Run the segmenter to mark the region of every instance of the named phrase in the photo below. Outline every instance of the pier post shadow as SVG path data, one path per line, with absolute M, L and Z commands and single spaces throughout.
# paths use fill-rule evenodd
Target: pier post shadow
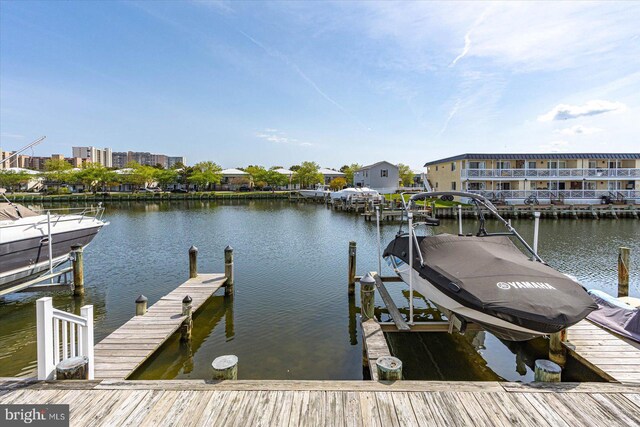
M 233 340 L 235 335 L 234 324 L 234 300 L 233 295 L 229 295 L 224 297 L 225 317 L 225 337 L 227 342 Z

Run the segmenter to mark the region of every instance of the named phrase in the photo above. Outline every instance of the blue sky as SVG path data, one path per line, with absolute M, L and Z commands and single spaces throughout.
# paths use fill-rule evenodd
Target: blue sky
M 189 163 L 210 159 L 228 168 L 252 164 L 289 166 L 310 159 L 328 167 L 385 160 L 406 163 L 417 169 L 427 161 L 464 152 L 640 151 L 640 2 L 464 3 L 330 2 L 53 2 L 1 1 L 0 6 L 0 143 L 4 150 L 15 149 L 44 134 L 48 140 L 34 151 L 34 155 L 71 154 L 71 145 L 85 145 L 186 156 Z

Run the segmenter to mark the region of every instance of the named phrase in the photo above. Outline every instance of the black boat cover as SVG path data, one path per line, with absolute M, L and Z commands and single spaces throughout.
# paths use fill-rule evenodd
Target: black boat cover
M 540 262 L 531 260 L 521 252 L 507 236 L 493 236 L 481 237 L 440 234 L 435 236 L 418 236 L 419 248 L 425 264 L 422 268 L 415 246 L 413 267 L 419 274 L 446 295 L 463 305 L 522 327 L 547 334 L 557 332 L 580 321 L 598 307 L 583 287 L 563 274 Z M 408 264 L 408 236 L 400 236 L 393 240 L 385 250 L 384 256 L 393 255 Z

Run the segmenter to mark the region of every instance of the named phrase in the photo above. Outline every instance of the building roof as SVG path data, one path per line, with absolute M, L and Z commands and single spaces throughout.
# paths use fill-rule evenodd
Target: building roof
M 40 172 L 34 170 L 16 167 L 9 167 L 11 168 L 7 168 L 3 169 L 6 171 L 10 171 L 16 173 L 24 173 L 31 174 L 36 175 L 34 174 L 39 174 Z
M 370 169 L 381 164 L 385 163 L 395 167 L 397 167 L 397 166 L 387 161 L 382 161 L 369 165 L 364 166 L 357 170 L 356 172 L 364 170 Z
M 341 172 L 326 168 L 320 168 L 318 172 L 324 175 L 344 176 L 345 176 L 345 174 Z
M 290 170 L 282 168 L 277 168 L 279 169 L 275 169 L 275 172 L 277 172 L 284 175 L 291 176 L 295 173 L 294 172 Z
M 222 176 L 231 176 L 229 177 L 238 176 L 243 176 L 250 175 L 246 172 L 235 168 L 229 168 L 231 169 L 226 169 L 221 171 Z
M 535 160 L 540 159 L 614 159 L 619 160 L 640 159 L 640 153 L 466 153 L 458 155 L 428 162 L 424 166 L 428 166 L 458 160 L 524 160 L 531 159 Z

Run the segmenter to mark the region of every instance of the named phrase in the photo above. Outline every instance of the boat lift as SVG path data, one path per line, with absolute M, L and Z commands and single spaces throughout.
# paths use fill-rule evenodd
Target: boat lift
M 418 226 L 437 226 L 440 222 L 435 218 L 427 216 L 424 221 L 414 222 L 413 212 L 417 206 L 417 201 L 425 201 L 422 211 L 426 208 L 426 199 L 446 197 L 451 199 L 455 196 L 463 198 L 469 198 L 476 209 L 480 224 L 477 236 L 513 236 L 522 244 L 531 255 L 531 260 L 546 264 L 538 254 L 539 212 L 535 215 L 533 247 L 512 227 L 511 223 L 500 216 L 495 206 L 487 199 L 479 194 L 464 192 L 440 191 L 428 191 L 412 194 L 407 203 L 405 199 L 405 193 L 401 193 L 401 198 L 407 218 L 409 238 L 409 269 L 413 272 L 414 246 L 418 246 L 418 240 L 415 231 Z M 382 269 L 382 259 L 380 221 L 380 209 L 376 206 L 377 249 L 378 255 L 378 273 L 370 273 L 381 296 L 388 310 L 393 322 L 378 322 L 385 332 L 398 331 L 430 331 L 451 332 L 455 329 L 463 333 L 470 328 L 477 330 L 483 329 L 477 325 L 470 325 L 466 320 L 458 318 L 455 314 L 445 310 L 444 315 L 450 320 L 439 322 L 415 322 L 414 317 L 414 299 L 413 274 L 409 274 L 409 318 L 406 322 L 400 313 L 385 287 L 384 282 L 402 281 L 398 278 L 380 276 Z M 485 227 L 485 214 L 484 210 L 488 210 L 499 221 L 507 228 L 507 232 L 488 232 Z M 461 206 L 458 206 L 458 228 L 459 236 L 463 234 Z M 405 234 L 402 229 L 404 221 L 404 215 L 397 235 Z M 418 250 L 421 265 L 424 265 L 424 260 L 420 251 Z

